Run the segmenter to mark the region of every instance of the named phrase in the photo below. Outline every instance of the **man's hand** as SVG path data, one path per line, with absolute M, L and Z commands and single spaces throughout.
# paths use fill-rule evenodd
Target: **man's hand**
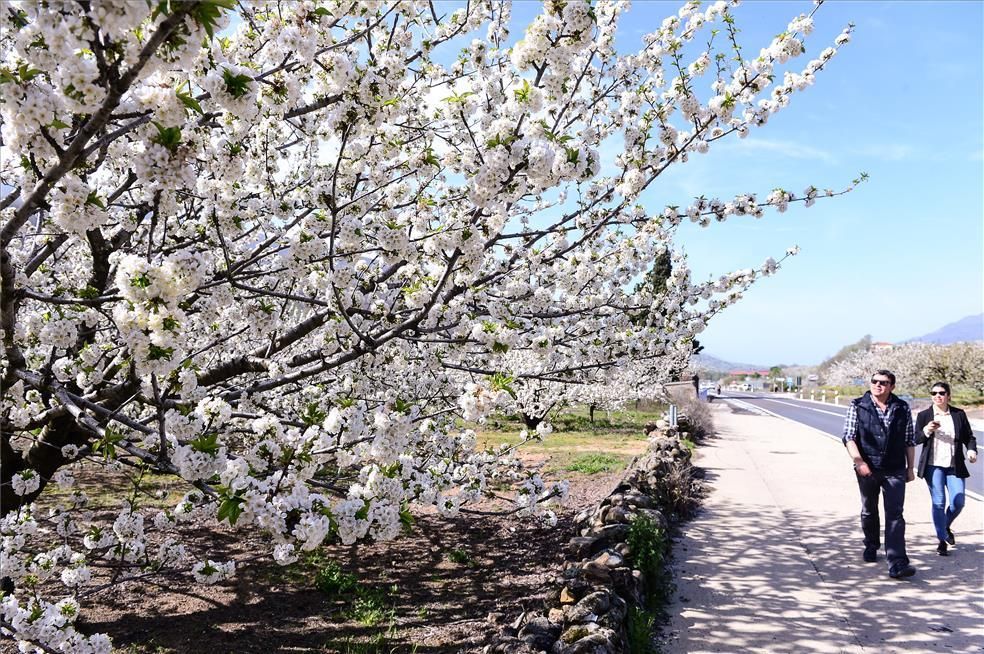
M 910 482 L 914 481 L 916 477 L 914 470 L 915 469 L 909 468 L 907 469 L 906 482 Z
M 978 456 L 976 450 L 968 450 L 967 455 L 967 459 L 971 464 L 976 463 Z
M 854 468 L 857 474 L 862 477 L 866 477 L 871 476 L 872 472 L 870 468 L 866 462 L 862 461 L 855 464 Z

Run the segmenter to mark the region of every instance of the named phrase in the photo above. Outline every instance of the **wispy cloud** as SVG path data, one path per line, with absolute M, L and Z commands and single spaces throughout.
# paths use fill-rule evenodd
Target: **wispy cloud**
M 896 143 L 889 143 L 885 144 L 870 144 L 857 147 L 851 149 L 850 153 L 884 161 L 900 161 L 908 159 L 916 154 L 916 149 L 908 144 Z
M 748 151 L 749 150 L 771 153 L 794 159 L 820 161 L 827 163 L 836 163 L 836 157 L 825 150 L 787 140 L 773 140 L 750 137 L 729 144 L 729 149 Z
M 973 152 L 968 155 L 968 159 L 971 161 L 984 161 L 984 149 L 979 149 Z

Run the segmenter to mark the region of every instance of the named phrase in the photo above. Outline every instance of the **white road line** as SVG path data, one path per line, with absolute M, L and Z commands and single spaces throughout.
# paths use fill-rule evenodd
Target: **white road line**
M 784 401 L 767 398 L 760 398 L 764 401 L 773 402 L 802 409 L 814 411 L 843 418 L 846 414 L 811 407 L 803 406 L 802 405 Z

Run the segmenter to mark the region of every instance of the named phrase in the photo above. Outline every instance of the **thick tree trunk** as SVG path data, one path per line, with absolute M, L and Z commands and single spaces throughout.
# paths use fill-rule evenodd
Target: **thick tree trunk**
M 87 445 L 89 435 L 80 429 L 71 414 L 53 419 L 42 431 L 40 439 L 25 453 L 16 450 L 11 446 L 9 434 L 4 434 L 0 441 L 0 518 L 35 500 L 43 491 L 54 473 L 68 461 L 61 455 L 61 447 L 72 443 L 80 448 Z M 22 496 L 14 493 L 11 482 L 14 475 L 30 468 L 41 478 L 39 488 L 33 492 Z

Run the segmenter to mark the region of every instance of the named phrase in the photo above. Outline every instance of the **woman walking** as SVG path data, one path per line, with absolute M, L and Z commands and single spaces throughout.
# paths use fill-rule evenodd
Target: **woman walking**
M 950 386 L 945 382 L 936 382 L 931 389 L 933 405 L 918 414 L 915 427 L 916 444 L 923 444 L 917 471 L 918 476 L 926 480 L 931 494 L 933 523 L 939 543 L 937 549 L 939 556 L 948 556 L 948 545 L 954 545 L 956 541 L 950 526 L 963 509 L 965 498 L 965 479 L 970 475 L 964 459 L 972 464 L 977 461 L 977 446 L 976 439 L 965 412 L 957 407 L 950 406 Z

